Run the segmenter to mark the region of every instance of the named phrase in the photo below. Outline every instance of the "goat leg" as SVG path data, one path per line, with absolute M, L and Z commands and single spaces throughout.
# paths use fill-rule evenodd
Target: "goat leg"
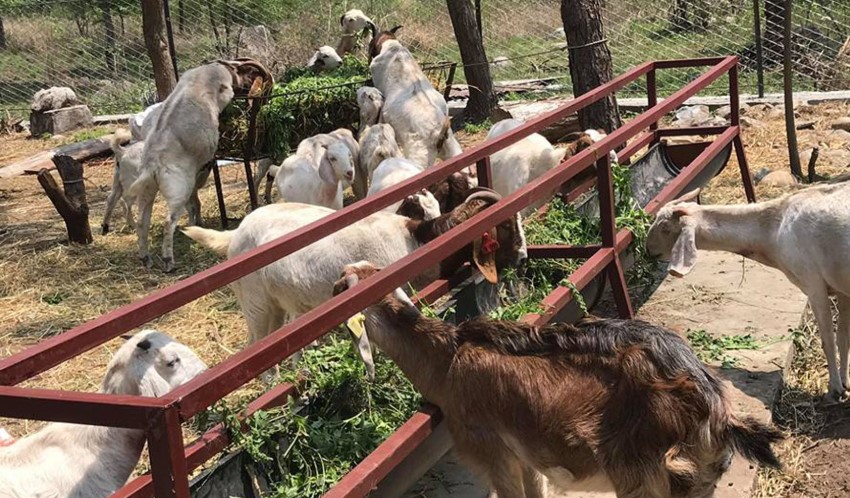
M 847 354 L 850 353 L 850 296 L 839 294 L 837 297 L 838 319 L 837 337 L 839 358 L 839 371 L 840 379 L 844 387 L 845 393 L 850 389 L 850 372 L 848 372 L 848 364 L 850 361 Z
M 824 400 L 826 404 L 832 404 L 841 401 L 844 396 L 844 386 L 840 377 L 837 362 L 835 339 L 831 311 L 831 306 L 826 289 L 822 288 L 815 291 L 808 292 L 809 302 L 817 322 L 828 367 L 829 379 L 829 390 Z

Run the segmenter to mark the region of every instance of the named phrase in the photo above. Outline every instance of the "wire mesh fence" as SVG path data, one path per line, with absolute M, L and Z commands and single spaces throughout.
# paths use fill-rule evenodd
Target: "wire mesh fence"
M 0 109 L 26 112 L 33 94 L 39 89 L 56 85 L 71 86 L 96 113 L 131 112 L 154 100 L 152 71 L 143 40 L 140 0 L 0 0 Z M 461 61 L 444 0 L 168 0 L 179 71 L 217 57 L 252 56 L 264 62 L 276 72 L 305 63 L 318 45 L 336 46 L 340 36 L 339 15 L 351 8 L 363 9 L 380 27 L 403 25 L 402 39 L 421 62 Z M 764 92 L 781 91 L 783 0 L 607 0 L 602 3 L 605 30 L 616 73 L 649 59 L 742 55 L 742 92 L 757 93 L 761 72 Z M 485 0 L 481 2 L 482 34 L 495 81 L 515 84 L 524 80 L 545 80 L 554 89 L 569 90 L 569 70 L 559 0 Z M 850 89 L 850 2 L 843 0 L 794 0 L 793 31 L 795 90 Z M 659 90 L 665 95 L 695 76 L 684 71 L 659 74 Z M 763 51 L 756 51 L 759 30 Z M 708 92 L 724 92 L 723 83 Z M 458 71 L 456 81 L 463 82 L 463 71 Z M 643 92 L 638 85 L 626 93 Z

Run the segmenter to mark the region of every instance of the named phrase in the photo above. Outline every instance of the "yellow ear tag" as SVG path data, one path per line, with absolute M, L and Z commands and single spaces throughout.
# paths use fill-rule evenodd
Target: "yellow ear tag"
M 362 313 L 358 313 L 349 319 L 346 323 L 347 327 L 358 340 L 365 332 L 365 317 Z

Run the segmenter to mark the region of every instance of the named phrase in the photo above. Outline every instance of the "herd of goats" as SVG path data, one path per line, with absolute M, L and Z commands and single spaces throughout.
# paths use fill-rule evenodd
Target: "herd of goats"
M 401 288 L 364 310 L 366 336 L 399 366 L 425 398 L 442 409 L 458 453 L 499 498 L 544 498 L 549 486 L 582 490 L 611 489 L 621 498 L 709 498 L 737 452 L 755 463 L 780 467 L 771 445 L 781 437 L 776 428 L 733 414 L 720 377 L 702 364 L 684 339 L 675 333 L 642 321 L 587 318 L 578 323 L 533 327 L 519 322 L 478 319 L 455 325 L 421 314 Z M 262 164 L 258 181 L 271 176 L 281 199 L 250 212 L 235 230 L 222 232 L 189 225 L 184 233 L 214 252 L 233 258 L 342 209 L 342 191 L 350 185 L 360 199 L 418 174 L 438 161 L 462 153 L 449 125 L 447 106 L 393 30 L 381 31 L 358 10 L 340 19 L 344 29 L 356 18 L 372 34 L 368 48 L 373 85 L 357 92 L 362 117 L 357 138 L 348 129 L 306 138 L 281 165 Z M 342 293 L 525 185 L 603 136 L 589 129 L 565 149 L 557 149 L 537 133 L 491 156 L 493 189 L 478 187 L 474 169 L 468 168 L 231 284 L 248 324 L 248 342 L 254 342 L 335 295 Z M 850 250 L 850 185 L 838 182 L 808 187 L 771 201 L 749 205 L 703 206 L 694 191 L 662 207 L 648 233 L 647 252 L 670 262 L 670 274 L 684 277 L 695 265 L 699 249 L 729 251 L 779 269 L 808 296 L 820 329 L 829 367 L 829 402 L 843 402 L 847 393 L 850 340 L 850 267 L 843 262 Z M 173 92 L 160 106 L 131 119 L 130 146 L 115 140 L 115 179 L 102 228 L 108 232 L 110 213 L 119 200 L 139 206 L 138 242 L 143 263 L 152 264 L 147 241 L 154 197 L 161 192 L 168 206 L 162 252 L 166 270 L 173 268 L 172 238 L 178 221 L 187 209 L 191 225 L 201 222 L 197 189 L 205 183 L 218 141 L 218 115 L 237 93 L 250 97 L 272 83 L 268 71 L 254 60 L 215 61 L 186 72 Z M 139 461 L 145 437 L 139 430 L 50 423 L 41 431 L 0 448 L 0 497 L 106 497 L 123 485 Z M 192 351 L 161 333 L 147 329 L 127 339 L 108 366 L 101 392 L 158 397 L 207 369 Z M 411 284 L 416 288 L 469 262 L 489 276 L 522 264 L 528 253 L 519 212 Z M 488 140 L 515 128 L 522 123 L 509 119 L 493 125 Z M 836 296 L 839 313 L 837 334 L 833 329 L 829 296 Z

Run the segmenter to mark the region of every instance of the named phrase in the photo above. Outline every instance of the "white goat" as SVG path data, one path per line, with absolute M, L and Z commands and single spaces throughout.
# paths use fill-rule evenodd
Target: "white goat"
M 343 182 L 349 183 L 353 181 L 355 177 L 352 157 L 349 149 L 344 143 L 337 141 L 327 146 L 318 146 L 322 151 L 318 159 L 318 167 L 307 157 L 297 154 L 291 156 L 282 163 L 275 177 L 275 185 L 281 198 L 287 202 L 297 202 L 322 206 L 337 210 L 343 208 Z
M 321 134 L 302 140 L 297 147 L 295 154 L 306 158 L 317 167 L 319 158 L 327 147 L 336 142 L 341 142 L 348 148 L 351 155 L 351 163 L 355 170 L 354 181 L 356 183 L 359 172 L 358 161 L 360 147 L 352 132 L 344 127 L 325 134 Z M 263 198 L 267 204 L 272 202 L 271 196 L 273 181 L 279 171 L 279 167 L 273 165 L 271 159 L 265 158 L 257 162 L 258 169 L 254 179 L 255 189 L 259 190 L 259 185 L 264 177 L 271 177 L 272 181 L 267 181 Z M 351 183 L 350 179 L 345 181 Z
M 199 175 L 205 172 L 204 181 L 209 174 L 205 167 L 213 158 L 217 149 L 219 136 L 218 117 L 234 96 L 234 88 L 243 92 L 258 78 L 267 76 L 268 72 L 260 64 L 219 61 L 192 69 L 184 73 L 174 90 L 163 103 L 152 127 L 145 137 L 141 173 L 129 190 L 130 196 L 139 200 L 140 222 L 137 226 L 140 258 L 147 267 L 152 265 L 148 244 L 148 239 L 152 210 L 157 191 L 162 193 L 168 203 L 168 214 L 163 230 L 162 255 L 166 272 L 174 269 L 173 236 L 178 222 L 195 192 L 203 184 L 198 184 Z
M 491 158 L 492 188 L 504 196 L 509 195 L 561 163 L 564 158 L 566 150 L 554 148 L 544 136 L 535 133 L 514 144 L 493 154 Z M 522 121 L 515 119 L 507 119 L 494 124 L 487 136 L 488 141 L 506 133 L 523 125 Z M 544 204 L 546 200 L 541 200 L 526 208 L 523 213 L 530 212 Z
M 247 321 L 250 343 L 261 339 L 287 322 L 321 304 L 331 297 L 334 284 L 344 264 L 366 258 L 386 265 L 398 260 L 501 199 L 493 191 L 478 191 L 469 195 L 465 204 L 454 211 L 429 221 L 421 221 L 386 212 L 377 212 L 338 231 L 231 284 Z M 216 253 L 234 257 L 334 213 L 328 208 L 288 202 L 264 206 L 248 214 L 236 230 L 223 232 L 195 227 L 184 228 L 185 234 Z M 497 270 L 520 264 L 528 257 L 520 215 L 502 222 L 487 237 L 496 238 L 499 243 L 495 254 L 473 256 L 472 243 L 459 254 L 461 259 L 455 258 L 441 267 L 440 273 L 451 276 L 464 261 L 473 260 L 485 274 L 494 277 Z M 423 279 L 428 280 L 437 276 L 429 272 Z
M 314 53 L 308 61 L 306 65 L 308 67 L 320 71 L 327 71 L 335 69 L 342 65 L 342 59 L 333 47 L 325 45 L 316 49 Z
M 141 165 L 144 142 L 136 142 L 129 145 L 125 148 L 121 144 L 130 139 L 130 133 L 123 129 L 119 129 L 114 133 L 111 144 L 115 159 L 112 188 L 107 198 L 102 227 L 102 234 L 106 235 L 109 231 L 109 225 L 112 214 L 119 200 L 125 204 L 127 224 L 131 229 L 135 229 L 135 222 L 132 212 L 132 208 L 135 203 L 135 199 L 129 196 L 129 192 L 125 196 L 125 190 L 129 191 L 131 185 L 137 179 Z
M 340 23 L 342 30 L 341 38 L 337 48 L 337 53 L 342 56 L 353 51 L 356 44 L 356 38 L 372 23 L 371 19 L 358 9 L 352 9 L 344 13 L 340 18 Z
M 125 484 L 139 460 L 145 441 L 144 430 L 57 423 L 51 423 L 39 431 L 8 446 L 0 448 L 0 496 L 8 497 L 105 498 Z M 162 333 L 152 330 L 144 330 L 131 337 L 118 350 L 109 364 L 100 392 L 110 394 L 156 397 L 161 396 L 195 377 L 206 369 L 204 362 L 190 349 Z
M 367 196 L 373 196 L 386 189 L 422 173 L 423 169 L 415 163 L 403 158 L 391 158 L 384 161 L 374 170 Z M 425 219 L 432 219 L 440 216 L 440 207 L 438 202 L 431 192 L 425 190 L 420 192 L 423 204 Z M 385 211 L 394 213 L 399 211 L 402 200 L 383 209 Z
M 781 270 L 789 280 L 806 294 L 818 324 L 829 371 L 829 390 L 826 401 L 837 401 L 844 398 L 850 384 L 848 373 L 848 353 L 850 349 L 850 271 L 846 259 L 850 246 L 850 184 L 842 183 L 811 187 L 773 200 L 755 204 L 720 206 L 702 206 L 692 202 L 700 191 L 692 192 L 662 207 L 649 231 L 646 246 L 649 253 L 670 261 L 669 273 L 675 276 L 685 276 L 696 265 L 697 249 L 729 251 Z M 838 317 L 838 364 L 836 360 L 836 340 L 830 308 L 829 295 L 837 297 Z
M 461 154 L 462 150 L 451 130 L 447 104 L 443 96 L 435 90 L 409 51 L 399 43 L 394 34 L 398 27 L 377 34 L 373 24 L 373 38 L 370 45 L 371 71 L 374 85 L 384 95 L 384 103 L 381 112 L 381 122 L 390 124 L 395 131 L 397 141 L 405 157 L 425 167 L 431 167 L 438 158 L 445 159 Z
M 383 106 L 384 99 L 381 91 L 373 87 L 364 86 L 359 88 L 356 95 L 359 111 L 359 132 L 361 136 L 365 129 L 378 123 L 380 118 L 381 110 Z
M 162 102 L 151 105 L 142 111 L 132 116 L 128 119 L 129 128 L 131 133 L 132 140 L 137 141 L 143 141 L 145 137 L 154 126 L 161 112 Z
M 360 136 L 360 150 L 358 174 L 362 173 L 363 177 L 362 185 L 364 197 L 369 185 L 372 183 L 372 176 L 377 167 L 384 161 L 391 158 L 400 158 L 402 154 L 395 138 L 395 133 L 392 127 L 387 124 L 376 124 L 367 128 Z M 358 182 L 354 182 L 356 187 Z

